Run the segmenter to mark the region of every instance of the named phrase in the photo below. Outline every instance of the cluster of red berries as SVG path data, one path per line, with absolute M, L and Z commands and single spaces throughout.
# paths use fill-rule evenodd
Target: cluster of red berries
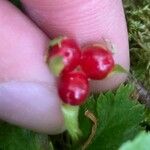
M 58 91 L 59 95 L 63 102 L 72 105 L 80 105 L 85 102 L 89 92 L 89 79 L 98 80 L 104 79 L 113 69 L 114 67 L 114 60 L 110 51 L 101 47 L 97 45 L 93 45 L 85 47 L 81 49 L 80 48 L 76 42 L 72 39 L 66 37 L 63 37 L 52 40 L 50 45 L 48 57 L 48 64 L 52 72 L 59 77 L 58 80 Z

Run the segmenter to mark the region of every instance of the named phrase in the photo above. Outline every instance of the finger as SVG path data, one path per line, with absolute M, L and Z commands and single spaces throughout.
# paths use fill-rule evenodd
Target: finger
M 67 1 L 63 0 L 46 0 L 42 1 L 38 0 L 21 0 L 23 4 L 26 11 L 30 16 L 50 37 L 54 37 L 60 35 L 65 35 L 70 36 L 74 38 L 82 45 L 93 42 L 98 42 L 102 39 L 106 39 L 110 40 L 113 44 L 115 48 L 116 52 L 114 55 L 115 62 L 121 65 L 127 69 L 129 69 L 129 53 L 127 32 L 125 19 L 121 0 L 96 0 L 92 1 L 82 0 Z M 114 75 L 104 80 L 100 81 L 92 81 L 91 86 L 94 91 L 101 90 L 106 90 L 114 88 L 126 79 L 126 75 L 122 74 L 118 75 Z
M 40 132 L 44 132 L 54 134 L 62 131 L 63 125 L 63 118 L 60 107 L 59 99 L 57 95 L 54 78 L 50 73 L 44 61 L 44 55 L 47 48 L 48 42 L 48 38 L 28 19 L 18 10 L 12 5 L 9 2 L 1 0 L 0 3 L 0 36 L 1 34 L 0 43 L 0 118 L 9 122 L 20 125 L 24 127 L 32 129 Z

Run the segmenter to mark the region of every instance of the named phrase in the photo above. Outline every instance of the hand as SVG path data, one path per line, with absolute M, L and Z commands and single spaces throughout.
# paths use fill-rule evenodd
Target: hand
M 0 118 L 11 123 L 19 125 L 40 132 L 55 134 L 63 131 L 64 127 L 63 116 L 61 112 L 59 100 L 55 86 L 55 81 L 48 69 L 44 61 L 45 50 L 47 49 L 49 41 L 48 37 L 54 37 L 62 34 L 74 38 L 82 45 L 92 42 L 98 42 L 104 39 L 111 41 L 115 48 L 116 52 L 114 56 L 115 62 L 118 63 L 127 69 L 129 69 L 129 56 L 127 35 L 126 24 L 123 10 L 121 0 L 92 0 L 94 1 L 80 0 L 69 1 L 63 0 L 31 0 L 22 0 L 23 6 L 28 16 L 26 16 L 6 0 L 1 0 L 0 3 L 0 66 Z M 102 81 L 91 81 L 91 91 L 101 91 L 115 88 L 126 79 L 126 75 L 115 75 Z M 35 22 L 34 24 L 29 18 L 29 16 Z M 40 26 L 40 29 L 36 26 Z

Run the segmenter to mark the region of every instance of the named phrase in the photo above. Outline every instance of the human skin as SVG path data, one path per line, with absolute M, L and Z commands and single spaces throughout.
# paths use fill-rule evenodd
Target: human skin
M 66 35 L 74 38 L 82 45 L 84 45 L 93 42 L 98 42 L 104 40 L 102 39 L 107 39 L 112 42 L 115 48 L 116 53 L 114 55 L 115 62 L 121 65 L 128 70 L 129 66 L 129 59 L 128 42 L 126 24 L 124 13 L 121 0 L 75 0 L 71 1 L 63 0 L 42 0 L 44 1 L 36 0 L 22 0 L 25 9 L 30 16 L 41 28 L 46 33 L 51 37 L 55 37 L 61 35 Z M 125 80 L 125 75 L 121 74 L 122 75 L 116 75 L 101 81 L 91 81 L 91 87 L 92 91 L 102 91 L 115 88 L 117 86 Z
M 51 38 L 61 35 L 66 35 L 75 39 L 83 46 L 92 42 L 99 42 L 105 39 L 111 41 L 114 46 L 115 50 L 114 58 L 115 62 L 123 66 L 124 68 L 129 69 L 129 62 L 128 39 L 125 19 L 121 0 L 75 0 L 71 1 L 63 0 L 22 0 L 24 9 L 30 17 L 40 28 L 40 29 L 29 19 L 7 1 L 5 0 L 0 0 L 0 47 L 0 118 L 9 122 L 41 132 L 53 134 L 61 132 L 63 128 L 63 118 L 60 109 L 59 97 L 57 96 L 54 78 L 49 71 L 44 61 L 44 55 L 49 42 L 48 36 Z M 126 79 L 126 75 L 122 74 L 114 75 L 101 81 L 91 81 L 91 91 L 103 91 L 115 88 Z
M 54 134 L 62 131 L 63 125 L 63 118 L 60 107 L 60 101 L 55 88 L 55 82 L 54 78 L 48 69 L 44 60 L 45 51 L 47 47 L 49 40 L 47 36 L 35 25 L 17 9 L 6 1 L 0 0 L 0 36 L 1 34 L 0 43 L 0 118 L 11 123 L 35 130 L 35 131 L 49 133 Z

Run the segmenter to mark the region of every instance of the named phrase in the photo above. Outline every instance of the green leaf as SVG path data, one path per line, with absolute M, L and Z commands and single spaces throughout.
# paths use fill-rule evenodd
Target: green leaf
M 92 97 L 91 95 L 84 106 L 83 104 L 80 108 L 79 117 L 79 121 L 80 129 L 82 129 L 82 135 L 84 135 L 81 140 L 82 141 L 84 142 L 87 138 L 89 135 L 91 131 L 92 126 L 92 122 L 88 119 L 90 118 L 85 117 L 84 113 L 85 113 L 86 110 L 90 110 L 97 118 L 97 113 L 96 109 L 97 105 L 96 100 L 96 95 L 95 98 L 93 94 Z
M 141 132 L 133 141 L 129 141 L 122 145 L 119 149 L 120 150 L 149 150 L 150 148 L 150 134 L 145 132 Z
M 136 101 L 132 100 L 130 97 L 130 95 L 133 90 L 133 86 L 129 85 L 124 86 L 122 85 L 116 92 L 116 93 L 110 91 L 104 94 L 100 94 L 100 96 L 99 97 L 95 97 L 91 99 L 83 106 L 82 107 L 80 111 L 83 114 L 80 114 L 80 127 L 83 131 L 82 144 L 84 143 L 90 134 L 91 130 L 92 123 L 90 122 L 88 118 L 85 117 L 83 112 L 87 109 L 91 111 L 97 116 L 98 122 L 98 126 L 97 131 L 95 137 L 91 142 L 91 145 L 89 145 L 88 150 L 114 150 L 118 149 L 121 144 L 127 140 L 132 139 L 138 132 L 142 130 L 139 124 L 142 121 L 144 112 L 144 107 Z
M 50 146 L 50 141 L 48 141 L 48 137 L 47 135 L 43 135 L 32 132 L 25 129 L 20 128 L 15 126 L 10 125 L 6 123 L 0 122 L 0 150 L 40 150 L 47 149 L 53 146 L 51 144 Z

